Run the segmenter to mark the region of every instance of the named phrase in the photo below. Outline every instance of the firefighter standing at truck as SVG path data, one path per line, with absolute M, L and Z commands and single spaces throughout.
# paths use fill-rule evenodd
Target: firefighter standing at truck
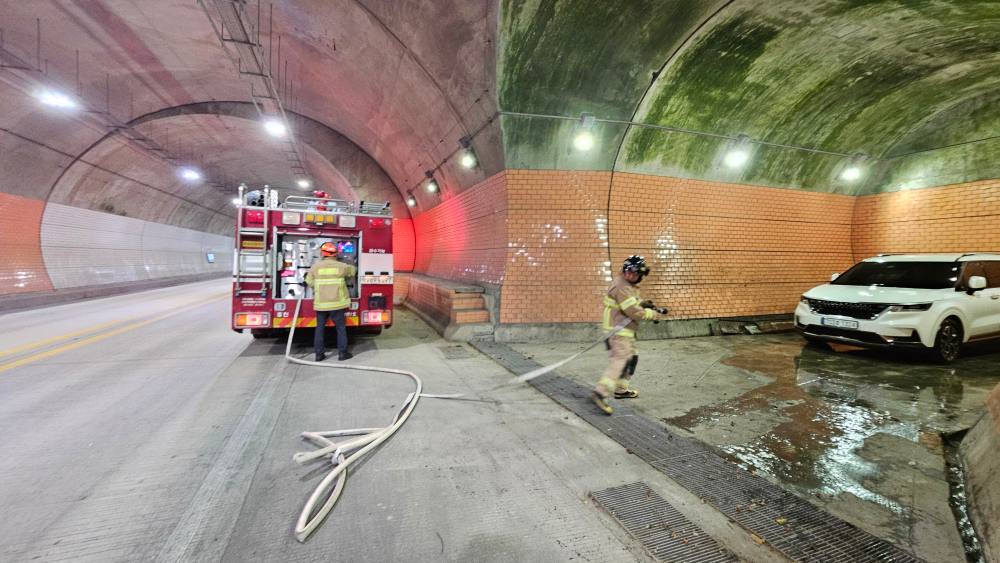
M 326 242 L 320 248 L 323 259 L 311 266 L 305 278 L 306 283 L 314 289 L 313 307 L 316 313 L 316 326 L 314 340 L 314 350 L 317 362 L 325 360 L 324 341 L 325 327 L 328 319 L 333 319 L 337 332 L 337 342 L 340 361 L 351 358 L 352 354 L 347 351 L 346 318 L 345 311 L 350 305 L 351 301 L 345 278 L 356 275 L 356 267 L 337 260 L 337 247 L 334 243 Z
M 612 414 L 612 409 L 608 402 L 608 397 L 613 393 L 615 398 L 621 399 L 638 397 L 638 392 L 629 388 L 630 380 L 635 371 L 638 359 L 635 349 L 635 336 L 639 321 L 646 320 L 658 321 L 666 318 L 666 309 L 656 309 L 652 301 L 642 300 L 638 286 L 644 276 L 649 274 L 650 268 L 646 266 L 642 256 L 633 255 L 624 261 L 621 274 L 612 282 L 604 298 L 603 328 L 608 332 L 627 319 L 631 319 L 629 323 L 616 334 L 607 340 L 610 359 L 609 364 L 591 397 L 593 402 L 606 414 Z

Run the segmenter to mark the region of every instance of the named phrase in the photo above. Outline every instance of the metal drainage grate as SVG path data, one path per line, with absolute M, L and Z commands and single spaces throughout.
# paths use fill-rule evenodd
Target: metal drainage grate
M 825 512 L 806 501 L 712 452 L 709 446 L 699 441 L 674 435 L 670 430 L 617 402 L 611 417 L 599 412 L 588 399 L 592 390 L 554 373 L 535 378 L 530 384 L 655 467 L 796 562 L 917 563 L 921 560 L 899 548 Z M 495 342 L 483 343 L 477 342 L 471 344 L 518 376 L 542 366 L 505 345 Z
M 659 561 L 694 563 L 737 562 L 739 560 L 721 547 L 709 536 L 685 517 L 644 483 L 638 482 L 593 493 L 594 500 L 609 513 Z

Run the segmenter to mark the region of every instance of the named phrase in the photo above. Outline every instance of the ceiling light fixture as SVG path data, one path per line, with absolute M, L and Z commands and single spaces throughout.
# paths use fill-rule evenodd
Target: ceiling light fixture
M 595 143 L 595 139 L 592 131 L 596 122 L 596 116 L 592 114 L 583 113 L 573 128 L 577 131 L 573 141 L 573 146 L 578 150 L 582 152 L 586 152 L 592 149 Z
M 63 109 L 77 109 L 77 103 L 70 97 L 59 92 L 46 90 L 38 94 L 39 101 L 45 105 L 56 108 Z
M 841 179 L 848 182 L 853 182 L 859 180 L 862 175 L 862 170 L 861 165 L 868 157 L 862 153 L 858 153 L 853 157 L 840 174 Z
M 284 123 L 276 119 L 270 119 L 264 122 L 264 129 L 271 135 L 275 137 L 284 137 L 287 133 L 287 129 Z
M 239 205 L 241 204 L 241 199 L 239 198 L 234 198 L 232 201 L 233 204 L 238 206 Z
M 749 152 L 747 146 L 751 138 L 746 135 L 740 134 L 733 142 L 731 147 L 725 156 L 724 161 L 727 166 L 731 168 L 739 168 L 746 164 L 749 158 Z
M 431 179 L 426 185 L 427 191 L 431 193 L 437 193 L 439 190 L 439 186 L 435 179 Z
M 408 198 L 406 199 L 406 203 L 409 207 L 413 207 L 417 205 L 417 201 L 413 195 L 411 190 L 407 190 Z
M 467 150 L 460 160 L 460 164 L 466 169 L 470 169 L 476 166 L 477 161 L 474 154 L 471 150 Z
M 311 186 L 311 182 L 307 179 L 300 179 L 297 181 L 297 185 L 301 188 L 308 188 Z
M 200 172 L 192 168 L 183 168 L 180 172 L 181 177 L 185 180 L 190 181 L 196 181 L 201 180 L 202 176 Z

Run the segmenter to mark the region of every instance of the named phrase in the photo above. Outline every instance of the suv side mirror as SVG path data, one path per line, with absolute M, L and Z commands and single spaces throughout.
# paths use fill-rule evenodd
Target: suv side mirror
M 833 281 L 837 280 L 840 276 L 840 273 L 834 273 L 833 275 L 832 273 L 830 280 Z
M 968 294 L 972 294 L 976 291 L 986 288 L 987 283 L 985 278 L 981 276 L 973 276 L 969 279 L 968 286 Z

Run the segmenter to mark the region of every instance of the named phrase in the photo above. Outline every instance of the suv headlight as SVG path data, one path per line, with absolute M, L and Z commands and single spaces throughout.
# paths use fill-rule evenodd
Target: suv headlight
M 933 303 L 923 303 L 921 304 L 909 304 L 893 305 L 889 307 L 889 312 L 904 312 L 926 311 L 930 309 Z

